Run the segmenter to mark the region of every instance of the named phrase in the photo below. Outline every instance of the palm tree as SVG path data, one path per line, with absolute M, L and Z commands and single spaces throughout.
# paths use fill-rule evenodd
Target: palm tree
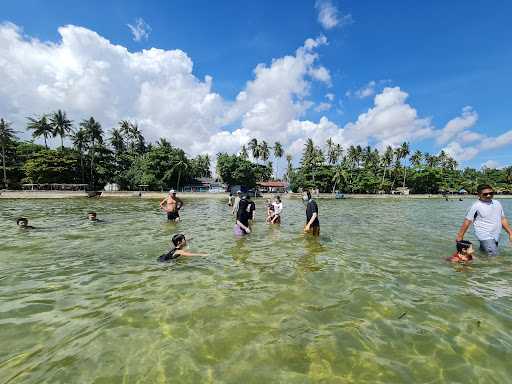
M 61 140 L 61 150 L 65 149 L 64 148 L 63 143 L 63 138 L 69 134 L 72 130 L 72 121 L 68 119 L 65 112 L 59 109 L 58 111 L 53 113 L 50 117 L 50 124 L 53 130 L 53 137 L 60 136 Z
M 506 180 L 508 184 L 512 184 L 512 166 L 511 166 L 504 168 L 505 176 Z
M 383 168 L 383 174 L 381 184 L 381 188 L 382 188 L 388 168 L 390 167 L 393 160 L 394 154 L 393 150 L 391 146 L 387 146 L 386 150 L 381 158 L 381 164 Z
M 401 146 L 399 148 L 400 157 L 405 160 L 404 161 L 403 167 L 404 169 L 403 186 L 405 189 L 406 177 L 407 172 L 406 163 L 406 159 L 410 152 L 410 148 L 408 143 L 407 142 L 403 142 Z
M 179 192 L 179 187 L 181 175 L 183 171 L 188 171 L 190 167 L 190 164 L 188 160 L 187 160 L 183 151 L 180 151 L 180 155 L 179 156 L 173 163 L 173 165 L 170 171 L 173 173 L 177 169 L 178 173 L 177 186 L 176 188 Z
M 254 138 L 249 141 L 248 146 L 249 149 L 252 153 L 253 158 L 257 161 L 259 159 L 260 155 L 260 147 L 256 138 Z
M 162 148 L 168 148 L 168 149 L 172 148 L 172 146 L 170 142 L 166 139 L 162 137 L 161 137 L 157 143 L 157 147 L 158 146 Z
M 269 159 L 270 155 L 270 148 L 267 143 L 266 141 L 262 141 L 259 146 L 259 157 L 265 162 Z
M 248 154 L 247 147 L 244 145 L 242 145 L 240 153 L 240 157 L 243 159 L 247 160 L 249 156 Z
M 274 155 L 276 159 L 276 180 L 278 177 L 278 164 L 279 166 L 278 159 L 282 158 L 284 153 L 282 145 L 278 142 L 275 142 L 274 147 Z
M 125 144 L 123 138 L 123 136 L 120 129 L 113 128 L 111 131 L 110 139 L 109 140 L 117 155 L 125 151 Z
M 292 155 L 290 154 L 286 154 L 287 168 L 286 175 L 286 179 L 289 183 L 290 181 L 290 179 L 293 172 Z
M 88 144 L 88 140 L 87 133 L 83 128 L 80 128 L 79 130 L 74 133 L 71 137 L 72 141 L 74 147 L 78 150 L 79 154 L 81 169 L 81 175 L 82 183 L 84 183 L 85 177 L 84 173 L 83 154 L 84 149 L 86 148 Z
M 121 135 L 123 136 L 126 144 L 125 143 L 125 148 L 128 148 L 130 144 L 131 133 L 132 131 L 131 127 L 131 123 L 127 120 L 120 120 L 118 124 Z
M 8 184 L 6 172 L 6 158 L 5 149 L 7 144 L 16 139 L 15 135 L 16 131 L 11 128 L 11 123 L 6 121 L 2 118 L 0 118 L 0 143 L 2 151 L 2 156 L 3 178 L 3 182 L 6 190 L 8 188 Z
M 91 161 L 91 177 L 90 179 L 91 187 L 94 188 L 94 165 L 96 144 L 102 144 L 103 140 L 102 135 L 103 135 L 103 131 L 100 123 L 96 121 L 93 117 L 88 118 L 90 119 L 85 119 L 80 123 L 80 127 L 85 130 L 89 143 L 90 141 Z
M 410 162 L 415 168 L 419 168 L 421 164 L 422 158 L 423 160 L 423 155 L 421 151 L 420 150 L 416 150 L 411 156 L 410 158 Z
M 48 120 L 46 115 L 42 115 L 39 119 L 30 117 L 26 118 L 30 121 L 27 125 L 27 129 L 33 130 L 32 136 L 35 138 L 42 136 L 44 137 L 45 148 L 48 149 L 47 140 L 48 136 L 53 135 L 53 129 Z
M 347 170 L 342 164 L 338 164 L 334 169 L 334 173 L 332 179 L 333 184 L 333 188 L 332 192 L 334 195 L 336 188 L 336 186 L 343 183 L 346 184 L 349 177 Z

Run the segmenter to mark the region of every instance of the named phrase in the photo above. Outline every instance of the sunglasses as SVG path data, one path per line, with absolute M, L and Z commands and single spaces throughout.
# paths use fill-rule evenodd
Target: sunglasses
M 482 196 L 485 197 L 492 197 L 494 196 L 494 192 L 489 192 L 491 193 L 483 193 Z

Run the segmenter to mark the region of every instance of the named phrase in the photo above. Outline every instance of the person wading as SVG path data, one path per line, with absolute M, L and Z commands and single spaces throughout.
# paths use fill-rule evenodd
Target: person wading
M 473 224 L 475 234 L 480 243 L 480 249 L 489 256 L 498 256 L 498 243 L 502 228 L 508 233 L 511 243 L 512 241 L 512 230 L 509 225 L 502 206 L 499 201 L 493 200 L 494 192 L 491 186 L 487 185 L 480 185 L 477 189 L 479 199 L 471 206 L 459 231 L 456 237 L 456 241 L 462 241 L 467 230 Z
M 319 236 L 320 232 L 320 225 L 318 215 L 318 207 L 316 201 L 312 199 L 310 190 L 305 190 L 303 193 L 303 201 L 307 203 L 306 210 L 306 224 L 304 228 L 304 233 L 310 233 L 314 236 Z
M 183 207 L 183 202 L 180 198 L 176 197 L 176 193 L 174 190 L 170 190 L 168 196 L 162 200 L 160 204 L 160 208 L 164 210 L 167 214 L 168 221 L 180 222 L 179 210 Z

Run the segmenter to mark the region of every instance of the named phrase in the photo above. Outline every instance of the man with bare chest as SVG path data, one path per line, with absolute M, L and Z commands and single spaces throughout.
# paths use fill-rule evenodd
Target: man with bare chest
M 167 214 L 168 221 L 180 222 L 179 211 L 183 205 L 183 201 L 180 198 L 176 197 L 176 193 L 174 190 L 170 190 L 168 196 L 162 200 L 160 204 L 160 208 L 164 210 Z

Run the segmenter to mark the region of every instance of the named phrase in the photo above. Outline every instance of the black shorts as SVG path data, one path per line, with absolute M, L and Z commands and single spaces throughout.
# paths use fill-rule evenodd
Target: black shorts
M 172 221 L 174 221 L 180 217 L 178 212 L 167 212 L 167 220 Z

